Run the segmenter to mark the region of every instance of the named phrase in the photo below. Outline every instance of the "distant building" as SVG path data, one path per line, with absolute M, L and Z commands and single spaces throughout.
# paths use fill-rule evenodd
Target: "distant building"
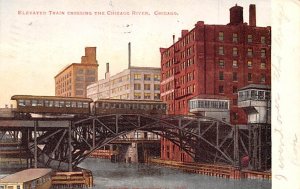
M 230 22 L 226 25 L 210 25 L 206 24 L 202 21 L 197 22 L 191 31 L 186 30 L 182 30 L 180 38 L 175 43 L 175 36 L 173 36 L 174 43 L 169 47 L 160 49 L 161 55 L 161 99 L 167 103 L 168 114 L 181 114 L 198 113 L 212 116 L 212 110 L 219 112 L 215 114 L 220 119 L 225 119 L 229 115 L 229 123 L 238 125 L 247 124 L 248 115 L 242 109 L 238 107 L 238 89 L 246 86 L 250 84 L 258 84 L 271 85 L 271 26 L 261 27 L 256 26 L 256 12 L 255 5 L 251 4 L 249 8 L 249 24 L 243 22 L 243 7 L 237 6 L 230 8 Z M 162 151 L 162 159 L 169 159 L 181 161 L 192 161 L 192 159 L 181 153 L 178 147 L 168 141 L 162 141 L 162 149 L 166 150 L 173 153 L 166 153 Z M 228 104 L 221 100 L 219 96 L 223 96 L 228 102 Z
M 100 80 L 97 82 L 87 86 L 87 97 L 93 99 L 93 100 L 110 98 L 111 99 L 149 100 L 160 100 L 160 68 L 146 67 L 131 67 L 122 71 L 122 72 L 115 74 L 117 75 L 110 76 L 109 69 L 109 65 L 107 62 L 107 67 L 105 75 L 105 79 Z
M 98 79 L 98 64 L 96 58 L 96 47 L 86 47 L 85 50 L 85 56 L 82 56 L 81 61 L 81 63 L 73 63 L 69 65 L 59 72 L 55 77 L 55 95 L 57 96 L 76 97 L 86 97 L 86 87 L 92 83 L 96 82 Z

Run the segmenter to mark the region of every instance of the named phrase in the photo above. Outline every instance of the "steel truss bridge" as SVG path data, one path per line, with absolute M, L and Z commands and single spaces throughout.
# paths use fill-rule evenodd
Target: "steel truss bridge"
M 41 166 L 63 171 L 71 171 L 91 153 L 95 149 L 100 148 L 122 136 L 136 130 L 151 132 L 159 135 L 171 141 L 194 158 L 194 161 L 215 164 L 225 164 L 240 167 L 242 157 L 246 155 L 250 158 L 250 168 L 254 170 L 265 170 L 270 169 L 271 163 L 271 143 L 270 134 L 271 130 L 270 125 L 249 125 L 246 127 L 238 127 L 222 121 L 207 117 L 184 116 L 164 115 L 160 116 L 123 114 L 112 114 L 114 115 L 91 116 L 86 118 L 76 119 L 54 119 L 38 118 L 40 119 L 29 118 L 25 120 L 11 119 L 4 119 L 0 120 L 0 141 L 4 139 L 21 140 L 21 145 L 25 147 L 31 152 L 34 159 L 34 167 Z

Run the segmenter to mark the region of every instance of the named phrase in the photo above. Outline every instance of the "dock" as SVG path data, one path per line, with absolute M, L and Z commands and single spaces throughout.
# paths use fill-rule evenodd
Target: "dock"
M 150 163 L 160 165 L 167 167 L 174 168 L 181 170 L 185 172 L 200 174 L 209 176 L 213 176 L 218 177 L 230 179 L 264 179 L 271 180 L 271 172 L 262 172 L 246 170 L 241 170 L 235 167 L 229 165 L 207 164 L 192 162 L 181 162 L 165 160 L 157 159 L 150 158 L 148 161 Z
M 81 170 L 83 171 L 69 172 L 55 172 L 52 176 L 52 187 L 53 189 L 69 188 L 88 188 L 93 186 L 93 177 L 91 171 L 87 170 Z

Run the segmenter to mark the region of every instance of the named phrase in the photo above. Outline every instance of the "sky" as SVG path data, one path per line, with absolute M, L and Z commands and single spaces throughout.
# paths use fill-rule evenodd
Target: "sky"
M 40 95 L 55 95 L 54 76 L 64 67 L 72 63 L 80 63 L 85 47 L 97 47 L 97 58 L 99 66 L 99 79 L 104 78 L 105 64 L 109 61 L 111 74 L 117 73 L 127 68 L 128 64 L 128 42 L 131 42 L 132 66 L 147 66 L 160 67 L 159 47 L 169 47 L 172 43 L 172 34 L 177 40 L 183 29 L 191 30 L 198 21 L 203 21 L 207 24 L 219 24 L 226 25 L 229 21 L 229 8 L 236 4 L 244 8 L 244 22 L 248 22 L 248 12 L 250 4 L 256 4 L 257 26 L 271 26 L 271 0 L 146 0 L 142 1 L 134 0 L 41 0 L 37 1 L 31 0 L 0 0 L 0 108 L 10 103 L 10 96 L 17 94 Z M 108 11 L 115 12 L 130 12 L 131 15 L 107 15 Z M 175 12 L 177 15 L 155 15 L 155 11 Z M 91 12 L 93 15 L 68 15 L 68 12 Z M 132 11 L 146 11 L 151 15 L 132 15 Z M 45 15 L 26 15 L 26 12 L 45 12 Z M 50 12 L 64 12 L 64 15 L 56 14 L 50 14 Z M 95 15 L 95 12 L 104 12 L 106 15 Z

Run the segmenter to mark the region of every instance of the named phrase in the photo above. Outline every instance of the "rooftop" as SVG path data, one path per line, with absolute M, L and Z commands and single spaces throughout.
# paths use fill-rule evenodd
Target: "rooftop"
M 0 183 L 22 183 L 37 179 L 47 174 L 51 173 L 52 170 L 50 169 L 39 168 L 37 169 L 28 169 L 12 174 L 5 177 L 1 179 L 0 178 Z

